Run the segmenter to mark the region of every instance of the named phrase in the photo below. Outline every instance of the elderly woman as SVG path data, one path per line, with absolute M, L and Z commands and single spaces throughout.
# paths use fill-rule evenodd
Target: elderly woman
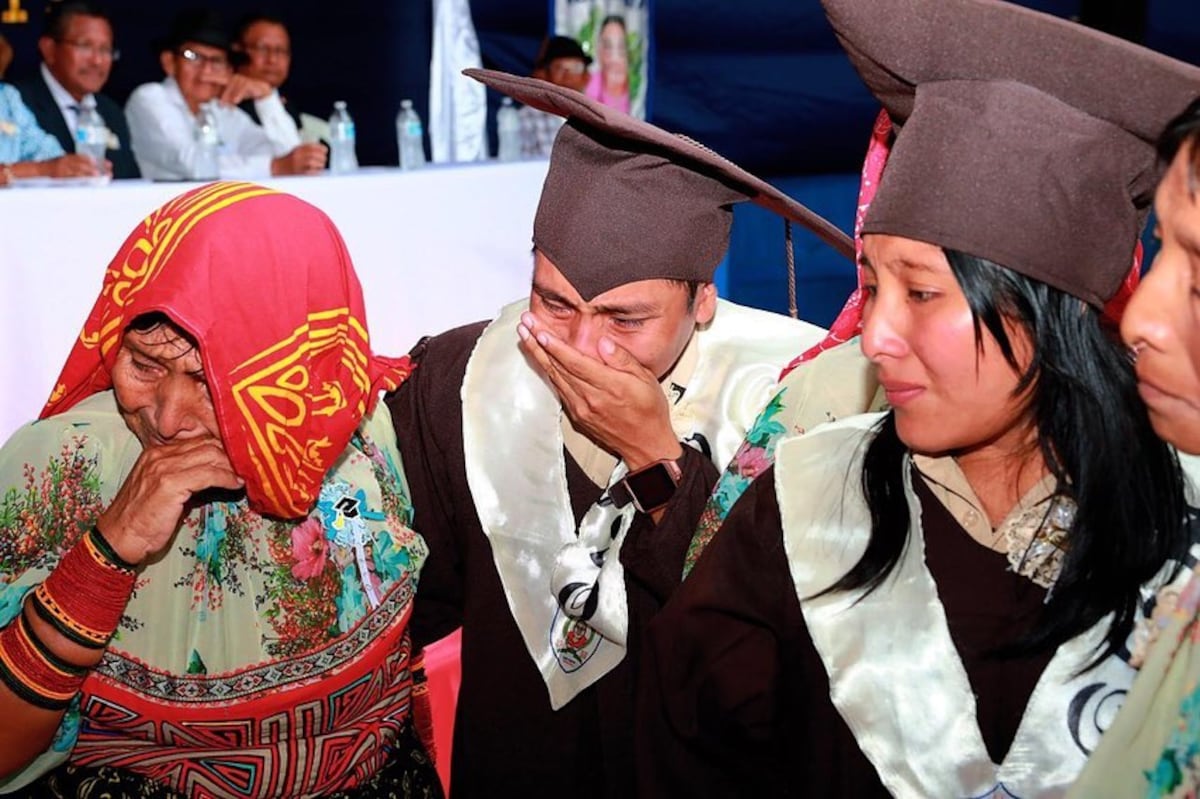
M 1171 165 L 1155 196 L 1162 247 L 1148 276 L 1131 300 L 1121 325 L 1122 336 L 1135 355 L 1140 392 L 1147 405 L 1154 429 L 1167 441 L 1187 453 L 1200 454 L 1200 322 L 1195 311 L 1200 284 L 1200 203 L 1196 194 L 1200 173 L 1200 105 L 1197 101 L 1168 127 L 1160 142 L 1160 155 Z M 1196 796 L 1200 788 L 1200 577 L 1195 571 L 1195 549 L 1192 553 L 1192 578 L 1181 591 L 1160 597 L 1142 669 L 1114 724 L 1107 733 L 1069 796 L 1081 797 L 1139 797 Z
M 0 450 L 0 755 L 1 791 L 25 788 L 31 796 L 440 796 L 432 767 L 414 733 L 418 665 L 406 631 L 425 542 L 408 525 L 412 513 L 390 418 L 376 398 L 408 375 L 407 360 L 382 359 L 370 352 L 361 293 L 344 243 L 326 215 L 295 198 L 250 183 L 217 183 L 191 191 L 156 210 L 135 228 L 107 270 L 101 292 L 39 421 L 20 429 Z
M 641 788 L 650 795 L 985 797 L 1058 795 L 1074 780 L 1135 674 L 1126 650 L 1146 603 L 1169 582 L 1188 547 L 1184 475 L 1174 452 L 1153 433 L 1125 351 L 1104 316 L 1129 274 L 1140 226 L 1157 178 L 1153 139 L 1200 87 L 1200 71 L 1058 19 L 988 0 L 825 0 L 826 12 L 857 67 L 898 128 L 863 227 L 863 352 L 873 364 L 892 410 L 824 425 L 778 444 L 775 465 L 749 486 L 689 576 L 653 622 L 643 662 Z

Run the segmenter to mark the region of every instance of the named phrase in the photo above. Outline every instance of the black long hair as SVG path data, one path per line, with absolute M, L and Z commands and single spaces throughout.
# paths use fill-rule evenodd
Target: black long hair
M 1073 296 L 981 258 L 946 249 L 947 258 L 972 312 L 977 346 L 982 347 L 982 327 L 986 327 L 1009 364 L 1020 369 L 1004 322 L 1023 328 L 1032 343 L 1032 361 L 1020 375 L 1014 394 L 1026 392 L 1041 454 L 1061 493 L 1073 499 L 1078 506 L 1060 573 L 1035 627 L 1012 651 L 1027 652 L 1051 649 L 1083 632 L 1112 612 L 1104 646 L 1094 662 L 1123 649 L 1139 607 L 1139 587 L 1153 577 L 1169 559 L 1181 559 L 1187 548 L 1183 475 L 1175 452 L 1156 436 L 1137 391 L 1136 378 L 1124 347 L 1102 323 L 1099 312 Z M 873 520 L 869 542 L 860 561 L 828 591 L 876 589 L 895 568 L 907 544 L 910 531 L 902 463 L 908 448 L 898 439 L 893 413 L 883 419 L 865 454 L 861 485 Z

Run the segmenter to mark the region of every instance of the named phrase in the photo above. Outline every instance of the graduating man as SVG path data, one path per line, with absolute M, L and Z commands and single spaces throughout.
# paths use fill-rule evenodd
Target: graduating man
M 417 346 L 420 369 L 390 400 L 416 514 L 415 525 L 430 544 L 431 556 L 421 579 L 413 630 L 418 645 L 463 626 L 462 669 L 451 778 L 455 796 L 514 795 L 630 796 L 633 790 L 633 678 L 642 628 L 679 582 L 684 551 L 712 485 L 774 388 L 782 365 L 825 333 L 818 327 L 719 300 L 711 278 L 728 246 L 733 204 L 750 200 L 805 226 L 848 257 L 853 249 L 847 236 L 805 207 L 703 147 L 599 104 L 572 89 L 492 72 L 467 72 L 527 105 L 568 118 L 556 140 L 534 225 L 535 264 L 530 297 L 502 309 L 495 320 L 449 331 Z M 813 420 L 863 409 L 830 407 L 812 409 Z

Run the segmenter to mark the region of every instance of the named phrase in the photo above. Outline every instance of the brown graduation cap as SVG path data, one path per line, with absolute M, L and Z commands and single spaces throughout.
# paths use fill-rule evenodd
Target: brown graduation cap
M 843 231 L 778 190 L 701 145 L 593 101 L 581 93 L 545 82 L 490 70 L 468 69 L 464 73 L 532 107 L 567 118 L 555 141 L 535 221 L 533 241 L 586 300 L 625 283 L 657 278 L 709 281 L 728 248 L 733 204 L 749 200 L 805 227 L 848 258 L 853 258 L 853 242 Z
M 1161 172 L 1153 144 L 1164 126 L 1200 93 L 1200 69 L 1071 22 L 995 0 L 822 0 L 829 20 L 862 77 L 899 129 L 876 195 L 864 221 L 863 233 L 886 233 L 929 242 L 990 260 L 1100 306 L 1115 293 L 1131 266 L 1133 251 Z

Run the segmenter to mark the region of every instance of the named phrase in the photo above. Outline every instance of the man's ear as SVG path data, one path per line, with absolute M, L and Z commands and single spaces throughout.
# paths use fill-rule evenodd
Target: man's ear
M 694 304 L 695 317 L 697 325 L 707 325 L 715 316 L 718 294 L 714 283 L 702 283 L 698 288 Z
M 50 36 L 40 36 L 37 45 L 41 59 L 49 66 L 53 65 L 56 56 L 57 48 L 57 43 Z
M 175 77 L 175 67 L 176 69 L 175 54 L 169 50 L 164 50 L 159 54 L 161 68 L 165 74 L 171 77 Z

